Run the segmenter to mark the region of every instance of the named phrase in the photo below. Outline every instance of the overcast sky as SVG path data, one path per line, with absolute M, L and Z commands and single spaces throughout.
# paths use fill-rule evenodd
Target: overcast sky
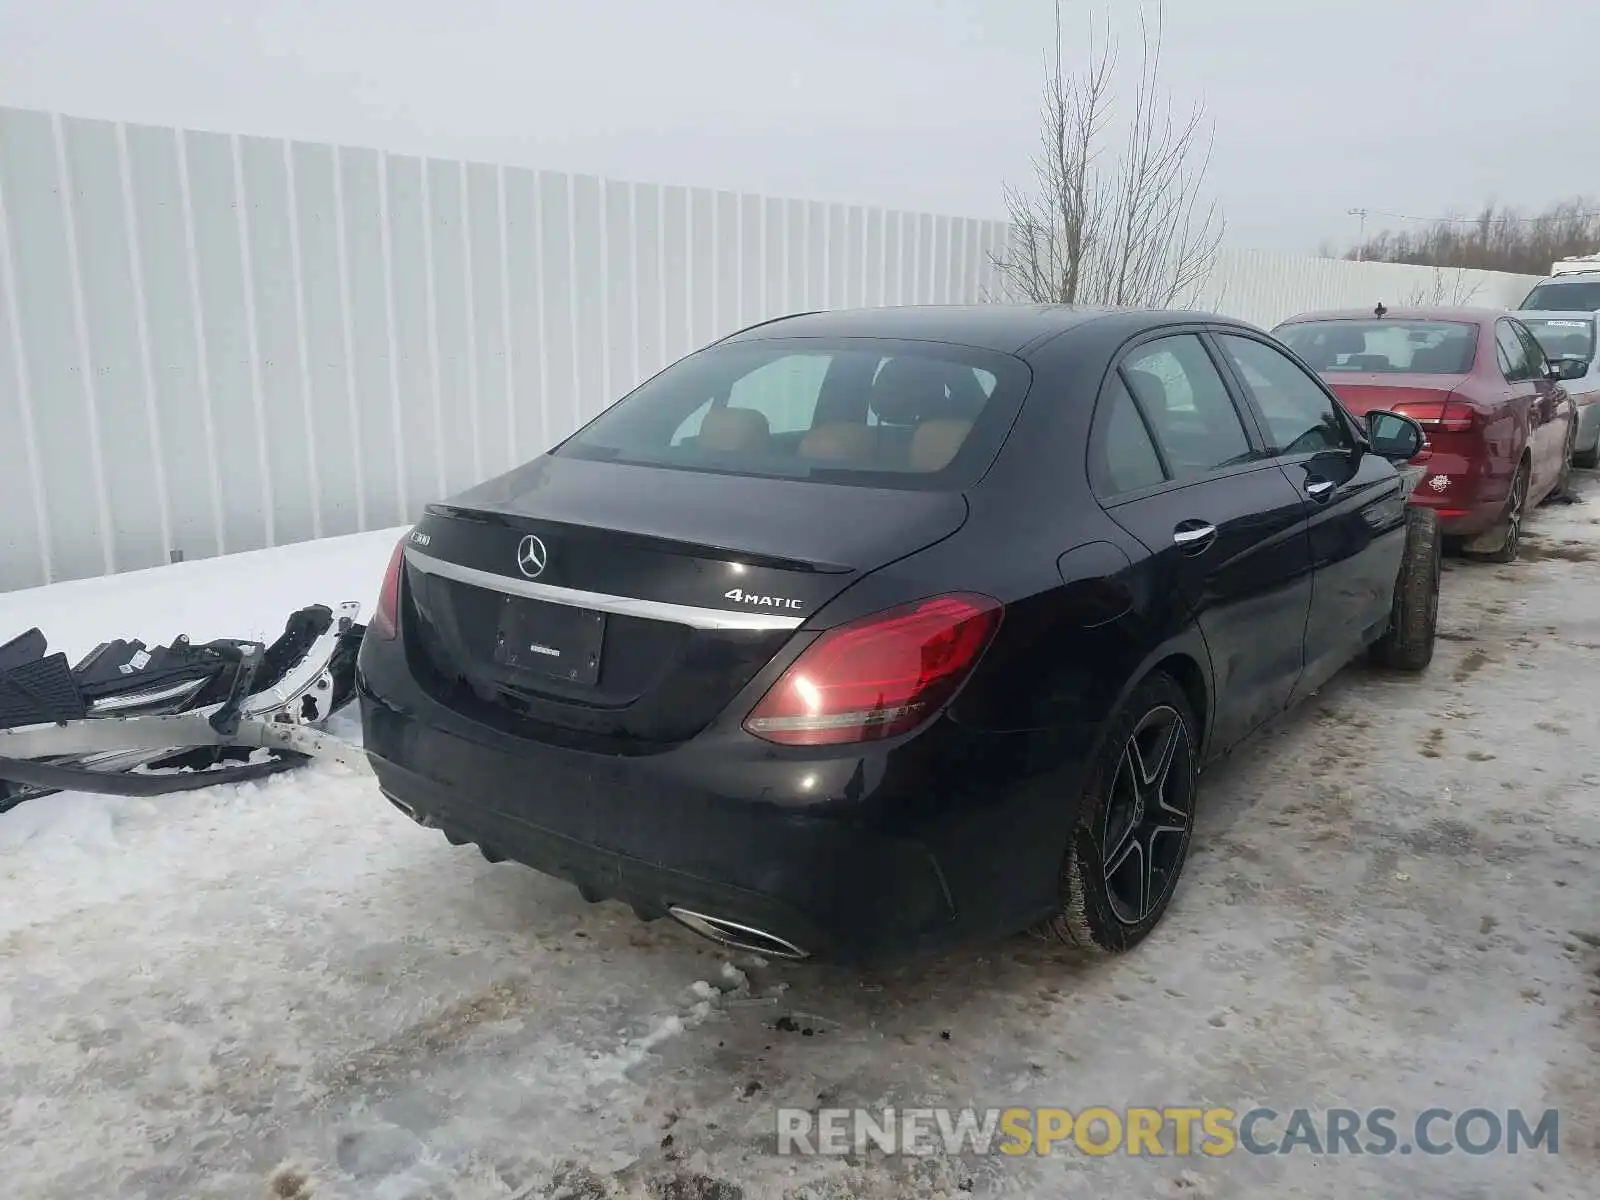
M 1035 143 L 1045 48 L 1051 37 L 1051 0 L 265 0 L 0 0 L 0 104 L 132 120 L 355 143 L 408 151 L 981 216 L 1003 216 L 1002 184 L 1026 181 Z M 1467 210 L 1489 198 L 1530 207 L 1600 186 L 1600 4 L 1518 0 L 1167 0 L 1166 83 L 1182 105 L 1203 100 L 1217 126 L 1210 182 L 1225 211 L 1232 245 L 1311 251 L 1323 240 L 1354 238 L 1353 206 L 1417 215 Z M 1088 20 L 1108 8 L 1129 57 L 1136 51 L 1138 0 L 1066 0 L 1068 63 L 1083 61 Z

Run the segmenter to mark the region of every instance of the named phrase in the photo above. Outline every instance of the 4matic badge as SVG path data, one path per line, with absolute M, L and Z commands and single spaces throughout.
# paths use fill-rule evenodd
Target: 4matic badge
M 760 606 L 793 609 L 797 610 L 804 607 L 799 600 L 783 597 L 746 592 L 738 587 L 724 593 L 726 599 L 739 603 Z

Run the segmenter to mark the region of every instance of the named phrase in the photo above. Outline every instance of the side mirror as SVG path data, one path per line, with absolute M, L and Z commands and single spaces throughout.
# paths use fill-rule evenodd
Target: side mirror
M 1584 377 L 1587 373 L 1590 365 L 1589 361 L 1580 357 L 1563 357 L 1555 360 L 1552 364 L 1555 370 L 1554 378 L 1561 380 L 1575 380 Z
M 1372 452 L 1392 462 L 1406 462 L 1416 457 L 1426 447 L 1426 437 L 1420 425 L 1410 417 L 1384 410 L 1371 410 L 1366 415 L 1368 438 Z

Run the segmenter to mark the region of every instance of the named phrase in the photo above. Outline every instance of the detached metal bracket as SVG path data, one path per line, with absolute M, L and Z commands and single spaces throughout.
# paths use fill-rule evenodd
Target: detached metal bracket
M 169 751 L 175 754 L 190 747 L 234 747 L 278 750 L 360 769 L 367 763 L 362 749 L 315 727 L 265 716 L 241 717 L 232 733 L 221 732 L 212 725 L 208 709 L 188 713 L 74 721 L 55 725 L 38 725 L 0 731 L 0 777 L 10 778 L 10 765 L 24 760 L 79 756 L 114 751 Z

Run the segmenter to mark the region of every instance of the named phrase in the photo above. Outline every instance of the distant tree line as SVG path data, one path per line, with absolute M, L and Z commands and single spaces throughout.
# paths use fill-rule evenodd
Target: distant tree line
M 1581 196 L 1558 202 L 1530 217 L 1513 208 L 1488 204 L 1473 218 L 1445 218 L 1410 229 L 1380 231 L 1342 255 L 1346 258 L 1451 268 L 1479 269 L 1543 275 L 1556 260 L 1600 252 L 1600 203 Z

